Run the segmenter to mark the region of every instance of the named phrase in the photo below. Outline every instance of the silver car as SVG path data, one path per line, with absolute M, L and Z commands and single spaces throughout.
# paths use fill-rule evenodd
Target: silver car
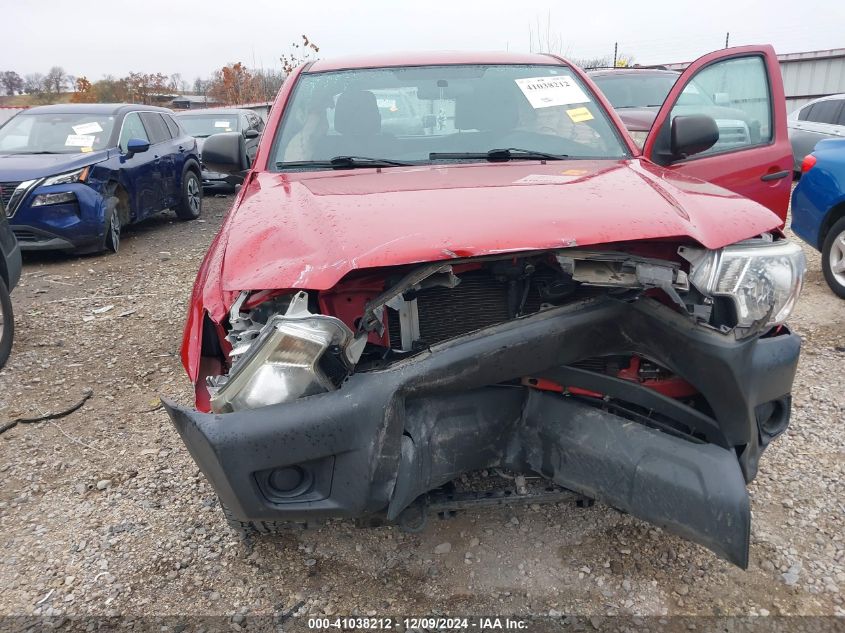
M 790 114 L 787 120 L 789 137 L 792 145 L 794 160 L 794 172 L 800 172 L 802 162 L 805 156 L 811 153 L 819 141 L 828 138 L 845 138 L 845 94 L 837 94 L 813 100 Z

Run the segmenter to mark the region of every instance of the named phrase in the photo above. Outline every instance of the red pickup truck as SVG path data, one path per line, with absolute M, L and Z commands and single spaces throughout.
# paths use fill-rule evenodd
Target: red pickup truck
M 268 532 L 333 517 L 368 518 L 410 525 L 425 513 L 432 491 L 472 471 L 499 469 L 533 474 L 672 530 L 744 568 L 748 561 L 750 514 L 747 490 L 766 446 L 787 427 L 800 340 L 784 325 L 800 293 L 805 264 L 802 250 L 780 232 L 787 210 L 792 162 L 780 72 L 771 46 L 720 50 L 693 63 L 675 82 L 640 151 L 603 95 L 579 68 L 554 55 L 506 53 L 441 53 L 313 61 L 297 69 L 281 87 L 251 170 L 199 271 L 191 300 L 181 354 L 196 391 L 196 410 L 164 402 L 188 449 L 215 489 L 231 525 L 245 532 Z M 690 84 L 744 112 L 752 133 L 744 143 L 721 144 L 714 118 L 675 104 Z M 206 139 L 203 161 L 217 171 L 239 169 L 243 138 L 234 132 Z

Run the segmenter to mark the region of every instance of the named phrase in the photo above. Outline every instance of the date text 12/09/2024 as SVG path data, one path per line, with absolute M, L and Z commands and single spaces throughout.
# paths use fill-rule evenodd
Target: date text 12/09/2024
M 473 629 L 481 631 L 502 630 L 526 630 L 529 622 L 521 619 L 491 616 L 460 617 L 361 617 L 308 618 L 307 625 L 309 629 L 318 630 L 329 629 L 352 630 L 375 630 L 396 629 L 409 630 L 430 629 L 446 630 Z

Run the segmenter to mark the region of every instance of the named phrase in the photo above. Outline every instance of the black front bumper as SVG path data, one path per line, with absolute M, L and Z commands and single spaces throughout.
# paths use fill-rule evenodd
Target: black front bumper
M 666 307 L 649 300 L 629 303 L 603 298 L 551 310 L 494 327 L 448 342 L 384 370 L 354 373 L 339 390 L 257 410 L 221 415 L 202 414 L 164 402 L 177 430 L 235 520 L 269 524 L 329 517 L 358 517 L 382 512 L 395 519 L 416 497 L 467 472 L 496 466 L 540 473 L 559 484 L 664 527 L 705 546 L 739 566 L 747 566 L 750 513 L 745 483 L 755 476 L 758 459 L 770 439 L 784 429 L 788 421 L 789 399 L 801 342 L 791 334 L 741 341 L 697 326 Z M 526 376 L 555 375 L 562 367 L 591 356 L 636 353 L 667 367 L 696 386 L 712 408 L 713 441 L 703 442 L 664 433 L 580 399 L 502 383 Z M 676 402 L 651 404 L 677 411 L 679 419 L 700 414 Z

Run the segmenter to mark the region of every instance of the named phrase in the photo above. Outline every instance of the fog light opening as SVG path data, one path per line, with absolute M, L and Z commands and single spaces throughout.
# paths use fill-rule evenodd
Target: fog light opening
M 313 478 L 310 473 L 299 466 L 288 466 L 290 467 L 279 468 L 272 471 L 267 478 L 268 491 L 274 496 L 286 498 L 294 497 L 303 494 L 309 490 L 313 482 Z

